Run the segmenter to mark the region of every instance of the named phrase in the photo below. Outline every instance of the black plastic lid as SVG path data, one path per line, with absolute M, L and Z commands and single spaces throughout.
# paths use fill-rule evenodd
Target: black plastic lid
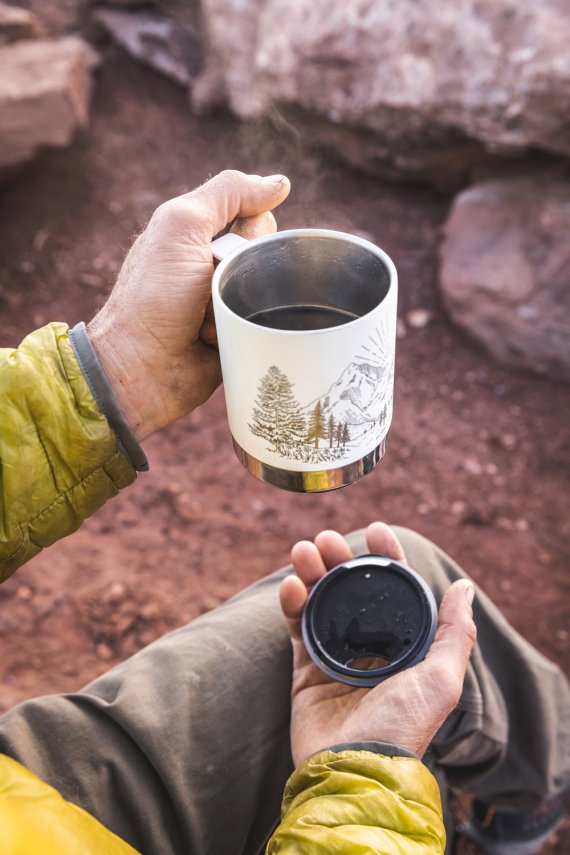
M 366 687 L 375 685 L 390 675 L 419 662 L 424 658 L 434 638 L 438 623 L 437 606 L 431 590 L 418 573 L 400 562 L 380 555 L 364 555 L 333 568 L 313 587 L 303 614 L 302 631 L 304 641 L 311 658 L 323 671 L 336 680 L 352 685 Z

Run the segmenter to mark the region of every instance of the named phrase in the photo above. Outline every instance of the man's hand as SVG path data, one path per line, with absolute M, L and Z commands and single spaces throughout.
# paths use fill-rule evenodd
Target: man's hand
M 124 416 L 139 441 L 158 429 L 188 413 L 207 399 L 221 381 L 221 376 L 210 293 L 214 263 L 210 246 L 212 239 L 237 217 L 233 230 L 249 239 L 276 231 L 276 224 L 271 211 L 287 197 L 291 185 L 284 176 L 260 177 L 227 170 L 192 192 L 166 202 L 157 209 L 143 234 L 136 240 L 127 257 L 108 301 L 88 326 L 88 333 L 114 391 Z
M 324 531 L 317 536 L 314 543 L 303 541 L 296 544 L 291 552 L 296 574 L 283 580 L 280 592 L 282 609 L 290 627 L 294 660 L 291 731 L 292 754 L 296 766 L 312 754 L 337 744 L 362 741 L 379 741 L 403 747 L 422 757 L 437 731 L 458 702 L 469 657 L 476 639 L 476 630 L 472 617 L 473 584 L 467 580 L 459 580 L 449 588 L 441 604 L 437 634 L 425 660 L 418 665 L 394 675 L 372 689 L 355 688 L 332 680 L 317 668 L 306 652 L 301 636 L 301 617 L 310 588 L 331 568 L 353 557 L 346 540 L 335 531 Z M 366 531 L 370 553 L 382 554 L 405 562 L 404 552 L 394 533 L 384 523 L 372 523 Z

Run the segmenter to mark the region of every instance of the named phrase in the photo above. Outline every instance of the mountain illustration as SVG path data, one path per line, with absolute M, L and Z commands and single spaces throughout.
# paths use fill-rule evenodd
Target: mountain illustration
M 260 379 L 248 426 L 252 434 L 268 442 L 268 450 L 288 458 L 316 464 L 340 460 L 358 446 L 363 436 L 368 446 L 372 440 L 377 441 L 386 433 L 386 424 L 391 410 L 394 368 L 393 347 L 385 327 L 376 327 L 361 346 L 359 351 L 325 394 L 302 406 L 295 394 L 294 384 L 278 366 L 272 365 Z
M 378 422 L 382 416 L 391 384 L 392 367 L 374 364 L 365 361 L 359 362 L 353 361 L 345 369 L 337 380 L 332 385 L 326 394 L 320 397 L 323 420 L 328 420 L 332 416 L 335 422 L 364 429 Z M 313 411 L 318 400 L 314 400 L 302 409 L 308 414 Z

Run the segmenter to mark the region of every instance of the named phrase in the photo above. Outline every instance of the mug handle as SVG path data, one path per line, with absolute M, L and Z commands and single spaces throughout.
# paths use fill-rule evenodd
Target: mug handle
M 215 259 L 219 261 L 223 260 L 228 255 L 243 245 L 243 244 L 248 242 L 246 239 L 232 232 L 227 232 L 227 233 L 213 241 L 210 245 L 211 250 Z

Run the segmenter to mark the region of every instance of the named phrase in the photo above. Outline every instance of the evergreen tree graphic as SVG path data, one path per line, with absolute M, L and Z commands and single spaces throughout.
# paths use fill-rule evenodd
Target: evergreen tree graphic
M 253 412 L 253 420 L 249 427 L 252 433 L 270 442 L 276 449 L 288 445 L 295 445 L 303 443 L 306 431 L 306 422 L 300 406 L 294 396 L 292 391 L 293 385 L 286 376 L 275 366 L 271 366 L 262 379 L 258 387 L 258 392 Z
M 329 439 L 329 447 L 332 449 L 335 436 L 336 423 L 333 414 L 331 413 L 328 423 L 327 431 L 327 435 Z
M 343 437 L 343 424 L 339 421 L 336 428 L 336 434 L 337 446 L 338 448 L 341 444 Z
M 320 400 L 319 399 L 312 412 L 310 418 L 310 424 L 307 439 L 308 442 L 314 442 L 314 448 L 319 449 L 319 438 L 326 438 L 326 426 L 324 422 L 322 407 Z
M 348 424 L 345 423 L 343 426 L 342 435 L 342 441 L 344 447 L 350 440 L 351 439 L 349 431 Z

